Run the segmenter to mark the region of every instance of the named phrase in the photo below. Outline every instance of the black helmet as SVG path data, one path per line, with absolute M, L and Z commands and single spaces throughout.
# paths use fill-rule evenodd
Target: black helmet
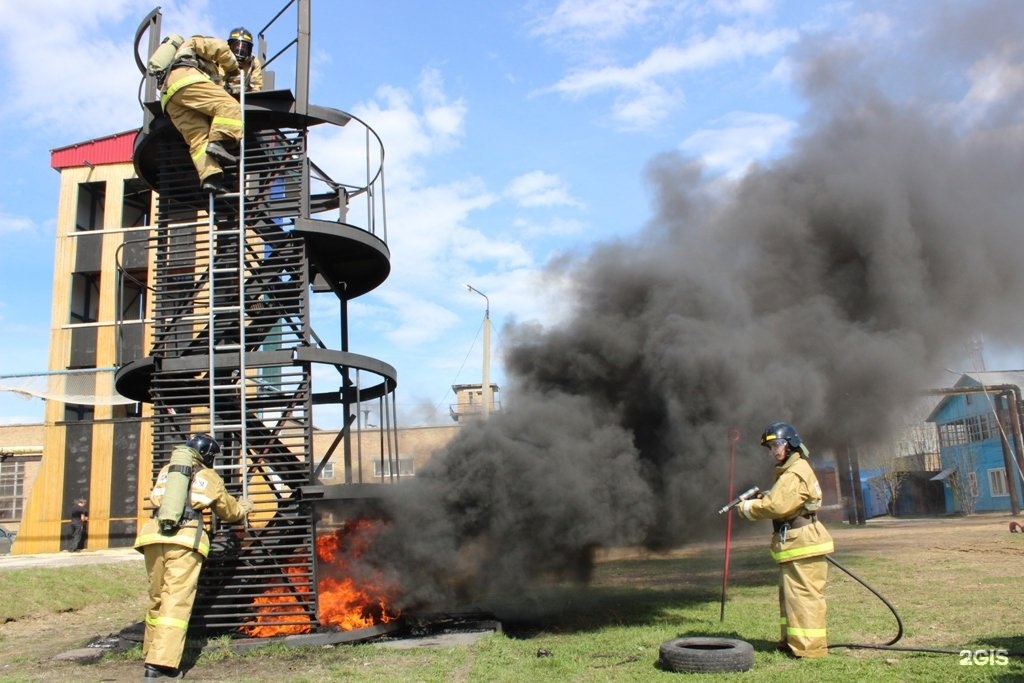
M 772 444 L 775 440 L 782 439 L 789 445 L 792 450 L 799 450 L 802 444 L 802 440 L 793 426 L 784 422 L 773 422 L 765 428 L 760 441 L 761 445 L 770 448 Z
M 213 467 L 214 458 L 220 451 L 220 447 L 216 440 L 209 435 L 204 433 L 199 433 L 191 436 L 186 443 L 187 446 L 193 449 L 198 453 L 206 467 Z
M 250 31 L 243 27 L 236 27 L 230 33 L 227 42 L 232 52 L 235 56 L 238 62 L 246 62 L 251 58 L 253 49 L 253 37 Z

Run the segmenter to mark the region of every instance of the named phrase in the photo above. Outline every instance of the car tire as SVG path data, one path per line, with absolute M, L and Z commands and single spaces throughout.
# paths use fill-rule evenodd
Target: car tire
M 741 640 L 713 637 L 683 637 L 667 641 L 659 647 L 659 665 L 668 671 L 688 673 L 712 673 L 748 671 L 754 664 L 754 652 L 751 644 Z

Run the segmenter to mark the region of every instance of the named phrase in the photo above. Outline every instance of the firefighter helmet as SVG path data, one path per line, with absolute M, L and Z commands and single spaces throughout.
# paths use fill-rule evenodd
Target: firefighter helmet
M 760 441 L 761 445 L 770 448 L 774 441 L 780 439 L 784 440 L 792 450 L 799 450 L 802 444 L 802 440 L 793 426 L 784 422 L 773 422 L 765 428 Z
M 199 455 L 206 467 L 212 467 L 215 457 L 220 451 L 220 447 L 216 440 L 209 435 L 204 433 L 199 433 L 191 436 L 186 443 L 187 446 L 195 450 Z
M 252 55 L 253 49 L 253 37 L 250 31 L 243 27 L 236 27 L 230 33 L 227 42 L 232 52 L 235 56 L 238 62 L 248 62 Z

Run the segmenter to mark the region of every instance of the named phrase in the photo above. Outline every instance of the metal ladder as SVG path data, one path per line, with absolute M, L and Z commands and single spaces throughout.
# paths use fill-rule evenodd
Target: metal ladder
M 223 441 L 222 434 L 237 433 L 238 460 L 236 465 L 219 469 L 237 468 L 242 487 L 242 498 L 248 498 L 249 489 L 246 463 L 248 451 L 248 408 L 247 404 L 248 382 L 246 327 L 246 241 L 245 96 L 248 79 L 248 71 L 242 70 L 240 77 L 240 106 L 242 129 L 238 153 L 237 224 L 228 230 L 218 225 L 216 212 L 217 194 L 210 192 L 207 212 L 208 220 L 208 350 L 209 427 L 211 436 L 219 442 Z M 233 242 L 238 256 L 234 263 L 225 263 L 223 259 L 218 259 L 218 252 L 227 248 Z M 237 330 L 237 336 L 227 341 L 217 339 L 218 319 L 231 331 Z M 235 392 L 237 392 L 237 421 L 218 422 L 222 413 L 233 413 Z M 237 364 L 218 363 L 218 352 L 221 359 L 227 361 L 237 352 Z M 224 287 L 228 287 L 228 300 L 220 301 L 218 295 Z M 220 196 L 225 199 L 233 197 L 229 194 Z

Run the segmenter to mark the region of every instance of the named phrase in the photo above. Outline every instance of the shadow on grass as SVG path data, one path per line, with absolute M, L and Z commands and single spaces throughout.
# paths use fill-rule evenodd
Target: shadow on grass
M 1001 638 L 988 638 L 980 643 L 976 641 L 973 643 L 976 649 L 980 648 L 1001 650 L 1007 652 L 1009 657 L 1020 663 L 1024 663 L 1024 636 L 1018 635 L 1016 636 L 1008 636 Z
M 672 615 L 672 611 L 689 609 L 702 604 L 718 600 L 718 594 L 708 591 L 686 590 L 654 590 L 639 588 L 562 587 L 546 591 L 514 603 L 496 602 L 485 606 L 502 624 L 504 632 L 512 638 L 527 639 L 542 633 L 580 633 L 596 631 L 611 626 L 656 625 L 660 623 L 677 623 L 678 617 Z
M 589 632 L 612 626 L 678 624 L 680 613 L 704 605 L 718 605 L 721 599 L 723 558 L 718 552 L 693 557 L 615 560 L 599 563 L 589 585 L 563 584 L 537 588 L 532 594 L 486 600 L 480 607 L 501 621 L 505 632 L 512 638 L 530 638 L 540 633 L 570 633 Z M 730 563 L 730 587 L 763 586 L 773 590 L 778 580 L 778 568 L 763 549 L 735 554 Z

